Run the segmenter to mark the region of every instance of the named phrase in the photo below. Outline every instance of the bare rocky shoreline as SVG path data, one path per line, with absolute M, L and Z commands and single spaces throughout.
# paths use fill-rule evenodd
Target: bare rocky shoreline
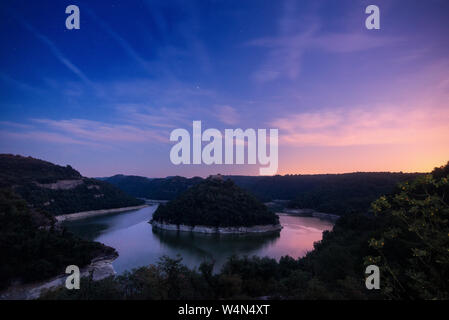
M 296 216 L 305 216 L 314 217 L 322 219 L 330 220 L 334 222 L 340 218 L 340 216 L 338 215 L 326 213 L 318 212 L 312 209 L 284 209 L 281 213 Z
M 53 278 L 46 280 L 40 282 L 20 285 L 21 284 L 13 285 L 2 292 L 0 292 L 0 300 L 28 300 L 37 299 L 47 290 L 51 290 L 64 285 L 68 275 L 62 274 Z M 112 263 L 119 255 L 110 255 L 94 258 L 88 266 L 80 269 L 80 277 L 92 277 L 92 280 L 97 281 L 115 275 L 116 273 L 113 267 Z
M 128 207 L 117 208 L 87 211 L 69 214 L 55 216 L 56 219 L 59 224 L 59 222 L 77 220 L 86 218 L 113 213 L 117 213 L 122 212 L 135 210 L 143 208 L 149 205 L 145 204 L 144 205 Z
M 272 225 L 263 225 L 248 227 L 221 227 L 199 226 L 179 225 L 163 223 L 155 221 L 149 222 L 156 228 L 167 230 L 180 231 L 190 232 L 207 233 L 232 234 L 254 233 L 258 233 L 273 232 L 279 231 L 283 228 L 280 224 Z

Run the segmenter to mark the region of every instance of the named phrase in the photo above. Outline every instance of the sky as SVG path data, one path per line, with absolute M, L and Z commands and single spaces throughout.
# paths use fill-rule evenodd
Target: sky
M 69 164 L 86 176 L 96 177 L 125 174 L 153 177 L 225 174 L 258 175 L 260 165 L 173 165 L 169 156 L 173 143 L 169 140 L 172 129 L 183 128 L 192 133 L 192 121 L 201 120 L 203 128 L 279 129 L 279 174 L 337 173 L 363 171 L 427 172 L 449 161 L 449 1 L 441 0 L 338 0 L 265 1 L 255 0 L 147 1 L 143 0 L 37 1 L 6 0 L 0 3 L 0 152 L 31 156 L 62 165 Z M 365 8 L 372 3 L 380 8 L 380 30 L 367 30 Z M 67 30 L 65 7 L 74 4 L 80 8 L 80 30 Z

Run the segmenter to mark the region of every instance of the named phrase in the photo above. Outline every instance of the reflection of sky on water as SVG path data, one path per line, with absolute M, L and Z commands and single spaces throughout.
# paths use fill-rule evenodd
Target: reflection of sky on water
M 190 267 L 198 266 L 202 261 L 214 260 L 218 269 L 231 254 L 248 255 L 268 256 L 278 259 L 282 256 L 287 255 L 297 258 L 313 248 L 313 243 L 321 239 L 323 231 L 332 229 L 332 223 L 318 218 L 281 215 L 279 220 L 284 227 L 281 232 L 262 234 L 232 235 L 221 235 L 171 231 L 154 229 L 148 222 L 157 206 L 153 206 L 134 211 L 86 219 L 66 223 L 67 227 L 73 232 L 85 238 L 95 240 L 117 249 L 119 256 L 114 262 L 115 270 L 120 273 L 129 269 L 157 262 L 162 255 L 174 257 L 179 253 L 183 258 L 183 262 Z
M 262 249 L 274 243 L 280 236 L 279 232 L 265 234 L 233 235 L 207 234 L 186 232 L 170 231 L 153 228 L 153 233 L 168 251 L 179 253 L 183 256 L 185 262 L 189 265 L 198 265 L 199 262 L 207 260 L 214 260 L 217 267 L 221 267 L 228 257 L 234 254 L 239 255 L 252 255 L 257 251 Z

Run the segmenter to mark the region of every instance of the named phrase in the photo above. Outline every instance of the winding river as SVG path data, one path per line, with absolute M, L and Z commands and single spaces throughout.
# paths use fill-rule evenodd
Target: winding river
M 283 228 L 280 232 L 269 234 L 232 235 L 228 234 L 221 235 L 171 231 L 153 228 L 148 222 L 157 206 L 150 206 L 138 210 L 83 219 L 63 223 L 67 228 L 74 233 L 86 239 L 98 241 L 115 248 L 120 256 L 112 263 L 117 274 L 141 266 L 157 263 L 160 257 L 164 255 L 175 257 L 180 254 L 183 259 L 183 263 L 190 267 L 197 267 L 202 261 L 214 260 L 216 270 L 221 267 L 230 255 L 267 256 L 278 259 L 282 256 L 289 255 L 296 258 L 304 255 L 313 248 L 313 242 L 321 240 L 323 231 L 332 229 L 333 222 L 312 217 L 303 217 L 280 214 L 280 222 Z

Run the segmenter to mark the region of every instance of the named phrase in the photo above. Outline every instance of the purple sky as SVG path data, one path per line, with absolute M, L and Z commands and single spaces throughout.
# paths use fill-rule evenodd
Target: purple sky
M 192 120 L 201 120 L 204 128 L 217 128 L 223 132 L 225 128 L 279 128 L 279 173 L 326 173 L 360 171 L 428 171 L 449 161 L 449 2 L 444 0 L 420 1 L 399 0 L 353 1 L 107 1 L 77 1 L 81 14 L 81 30 L 65 29 L 65 8 L 71 1 L 48 1 L 4 1 L 0 5 L 0 32 L 3 44 L 0 54 L 0 152 L 28 155 L 64 165 L 69 164 L 86 176 L 106 176 L 120 173 L 159 177 L 174 175 L 193 176 L 217 173 L 257 175 L 260 165 L 208 166 L 204 165 L 176 166 L 170 163 L 170 132 L 177 127 L 192 131 Z M 365 7 L 370 4 L 378 5 L 381 12 L 381 30 L 365 29 Z

